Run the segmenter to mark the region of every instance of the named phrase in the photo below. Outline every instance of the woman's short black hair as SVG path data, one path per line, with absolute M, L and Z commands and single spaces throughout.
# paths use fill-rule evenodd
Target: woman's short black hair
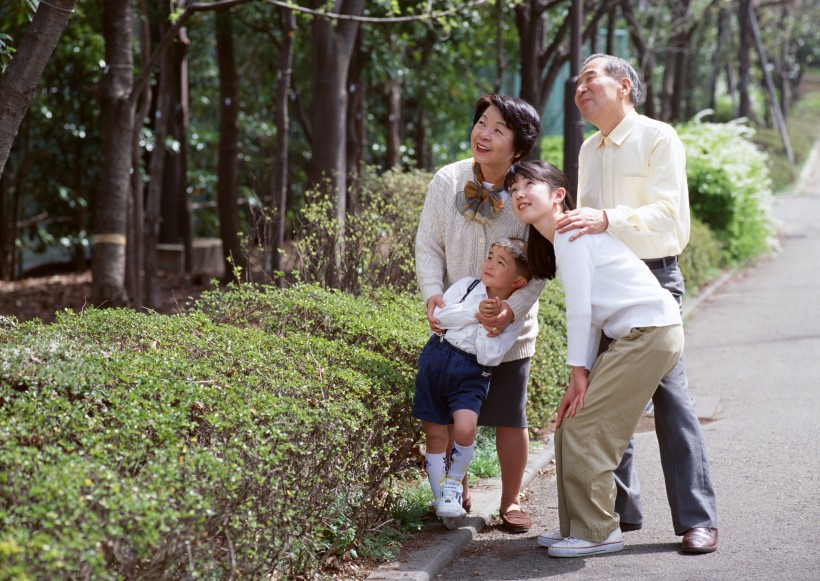
M 473 126 L 477 124 L 481 117 L 491 105 L 496 107 L 507 125 L 514 132 L 514 139 L 513 146 L 515 153 L 514 161 L 518 161 L 526 157 L 532 150 L 540 134 L 540 117 L 534 108 L 527 102 L 521 98 L 497 94 L 489 94 L 480 98 L 476 103 Z

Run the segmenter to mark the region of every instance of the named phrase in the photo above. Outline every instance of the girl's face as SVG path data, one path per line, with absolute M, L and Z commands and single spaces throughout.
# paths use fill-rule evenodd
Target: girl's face
M 471 147 L 474 159 L 484 168 L 492 168 L 502 172 L 511 166 L 515 157 L 514 142 L 515 135 L 513 130 L 508 127 L 497 107 L 491 105 L 486 109 L 472 129 L 471 136 Z
M 562 210 L 563 188 L 559 188 L 554 191 L 548 184 L 530 179 L 523 176 L 518 176 L 509 191 L 512 202 L 513 212 L 522 223 L 533 224 L 545 218 L 557 215 Z

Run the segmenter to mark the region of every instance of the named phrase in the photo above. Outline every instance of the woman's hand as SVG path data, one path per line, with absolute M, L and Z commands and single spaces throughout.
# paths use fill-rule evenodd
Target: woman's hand
M 429 328 L 436 333 L 440 333 L 443 331 L 437 326 L 440 324 L 440 320 L 434 317 L 433 313 L 436 307 L 442 308 L 446 305 L 443 300 L 443 295 L 437 294 L 439 295 L 434 295 L 427 300 L 427 317 Z
M 500 335 L 514 320 L 514 313 L 507 303 L 495 297 L 481 302 L 476 317 L 488 332 L 488 336 L 494 337 Z M 484 303 L 490 303 L 491 301 L 492 306 L 483 307 Z M 488 313 L 492 312 L 494 314 L 485 314 L 485 309 Z
M 560 403 L 556 419 L 556 429 L 559 429 L 564 419 L 575 415 L 577 411 L 583 408 L 585 396 L 589 385 L 588 372 L 584 367 L 573 366 L 570 383 Z

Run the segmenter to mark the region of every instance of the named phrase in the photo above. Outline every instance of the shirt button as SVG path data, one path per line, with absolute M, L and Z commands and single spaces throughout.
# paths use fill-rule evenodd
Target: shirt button
M 485 240 L 483 237 L 479 239 L 479 242 L 483 244 L 485 241 Z

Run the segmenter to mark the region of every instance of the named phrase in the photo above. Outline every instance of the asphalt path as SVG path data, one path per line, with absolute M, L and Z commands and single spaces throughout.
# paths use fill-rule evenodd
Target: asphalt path
M 720 400 L 714 419 L 702 422 L 718 496 L 719 520 L 719 549 L 715 554 L 687 555 L 679 551 L 680 538 L 673 534 L 660 466 L 657 442 L 651 427 L 636 435 L 637 461 L 644 496 L 645 518 L 643 530 L 625 534 L 626 548 L 621 553 L 578 559 L 553 559 L 534 540 L 539 531 L 558 527 L 554 472 L 548 461 L 526 487 L 525 509 L 533 515 L 534 527 L 528 535 L 504 534 L 497 517 L 490 516 L 453 554 L 448 564 L 397 573 L 402 578 L 471 579 L 547 579 L 560 575 L 570 579 L 733 579 L 820 580 L 820 551 L 818 529 L 820 522 L 820 241 L 820 147 L 819 143 L 795 192 L 775 199 L 779 251 L 731 277 L 703 299 L 685 324 L 688 374 L 693 398 Z M 424 536 L 427 544 L 465 532 L 440 529 Z

